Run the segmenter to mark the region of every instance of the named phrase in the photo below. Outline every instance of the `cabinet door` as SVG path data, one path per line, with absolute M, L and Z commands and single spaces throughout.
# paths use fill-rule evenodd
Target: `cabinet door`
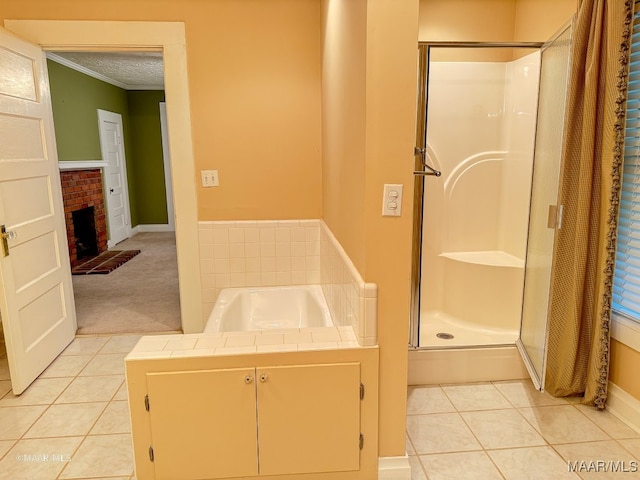
M 359 438 L 360 434 L 360 365 L 356 363 L 257 368 L 258 414 L 258 431 L 260 455 L 259 468 L 261 475 L 292 474 L 359 470 L 360 460 Z
M 156 479 L 188 480 L 225 478 L 258 475 L 257 449 L 255 369 L 239 369 L 150 373 L 146 375 L 149 400 L 149 410 Z

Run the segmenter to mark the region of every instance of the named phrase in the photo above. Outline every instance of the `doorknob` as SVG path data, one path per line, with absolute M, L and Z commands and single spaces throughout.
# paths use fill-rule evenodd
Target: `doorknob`
M 110 188 L 109 192 L 112 193 L 114 192 L 114 189 L 112 188 Z
M 0 225 L 0 233 L 2 241 L 2 253 L 3 257 L 9 256 L 9 251 L 8 240 L 13 240 L 17 238 L 17 234 L 15 231 L 11 231 L 7 232 L 5 225 Z

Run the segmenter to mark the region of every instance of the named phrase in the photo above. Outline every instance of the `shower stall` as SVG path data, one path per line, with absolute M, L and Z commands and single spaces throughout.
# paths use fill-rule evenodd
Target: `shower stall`
M 410 336 L 410 378 L 429 378 L 428 372 L 415 373 L 416 369 L 432 368 L 440 362 L 444 367 L 459 358 L 466 358 L 465 365 L 481 364 L 484 372 L 462 380 L 492 380 L 502 376 L 521 376 L 523 368 L 505 374 L 501 365 L 495 374 L 488 372 L 493 357 L 498 365 L 513 358 L 527 369 L 538 386 L 542 383 L 549 288 L 555 230 L 560 227 L 562 206 L 557 205 L 569 60 L 571 28 L 567 27 L 546 44 L 518 43 L 420 43 L 420 79 L 415 176 L 412 316 Z M 432 383 L 441 383 L 444 379 L 440 376 Z

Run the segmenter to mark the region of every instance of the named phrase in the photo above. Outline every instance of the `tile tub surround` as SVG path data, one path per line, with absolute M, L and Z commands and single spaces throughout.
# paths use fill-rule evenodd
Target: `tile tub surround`
M 231 287 L 250 287 L 316 284 L 320 283 L 320 253 L 319 246 L 320 224 L 319 220 L 280 220 L 276 221 L 199 221 L 199 237 L 203 302 L 203 321 L 207 320 L 220 290 Z
M 234 332 L 159 335 L 142 337 L 126 357 L 127 361 L 165 358 L 255 354 L 264 353 L 312 351 L 317 350 L 360 348 L 352 328 L 348 327 L 327 327 L 296 329 L 282 329 Z
M 292 285 L 321 284 L 336 326 L 352 326 L 360 345 L 367 346 L 377 345 L 377 285 L 365 283 L 344 250 L 323 220 L 306 220 L 238 221 L 199 221 L 199 238 L 203 303 L 203 322 L 207 321 L 220 290 L 231 287 L 285 286 Z
M 356 333 L 359 343 L 364 346 L 377 345 L 377 285 L 373 283 L 365 283 L 358 271 L 340 244 L 324 221 L 320 222 L 321 287 L 334 320 L 340 326 L 351 325 Z

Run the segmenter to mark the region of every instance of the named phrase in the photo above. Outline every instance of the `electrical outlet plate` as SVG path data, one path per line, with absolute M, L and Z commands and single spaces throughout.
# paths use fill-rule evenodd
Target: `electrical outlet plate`
M 385 184 L 384 187 L 383 195 L 382 216 L 401 216 L 402 204 L 403 184 Z
M 219 186 L 219 179 L 217 170 L 201 170 L 201 179 L 203 187 L 215 187 Z

